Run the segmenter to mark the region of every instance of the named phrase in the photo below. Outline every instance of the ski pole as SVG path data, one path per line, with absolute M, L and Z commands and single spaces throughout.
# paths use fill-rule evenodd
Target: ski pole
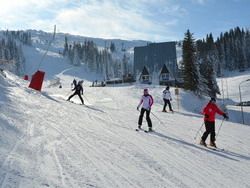
M 195 137 L 194 138 L 195 141 L 197 137 L 199 132 L 200 132 L 204 124 L 204 121 L 196 133 Z
M 219 133 L 221 129 L 223 123 L 225 119 L 224 117 L 220 125 L 220 126 L 216 135 L 216 138 L 218 138 Z
M 83 94 L 84 97 L 89 104 L 90 104 L 90 103 L 86 96 Z
M 151 113 L 163 126 L 164 124 L 152 111 Z

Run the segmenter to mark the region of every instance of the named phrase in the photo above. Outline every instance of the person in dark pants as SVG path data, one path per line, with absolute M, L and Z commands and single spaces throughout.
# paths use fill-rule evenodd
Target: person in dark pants
M 216 147 L 215 140 L 215 117 L 216 113 L 220 114 L 221 115 L 226 119 L 228 119 L 228 118 L 227 114 L 222 111 L 218 108 L 216 104 L 216 100 L 215 98 L 211 98 L 211 99 L 204 109 L 203 108 L 204 120 L 206 130 L 201 138 L 200 144 L 206 146 L 207 146 L 206 142 L 205 142 L 209 134 L 210 134 L 210 146 L 215 147 Z
M 74 89 L 71 90 L 74 91 L 75 89 L 75 92 L 70 96 L 69 97 L 67 100 L 67 101 L 71 101 L 70 100 L 73 96 L 78 95 L 82 103 L 83 104 L 84 104 L 84 100 L 82 99 L 81 95 L 83 95 L 83 89 L 82 85 L 83 81 L 79 81 L 77 85 L 76 85 Z
M 167 112 L 166 109 L 167 104 L 169 107 L 169 111 L 173 112 L 172 105 L 171 107 L 171 102 L 170 102 L 172 99 L 171 94 L 169 90 L 169 86 L 167 86 L 165 90 L 163 92 L 163 96 L 164 104 L 162 112 Z
M 140 102 L 137 107 L 137 109 L 138 111 L 141 105 L 142 105 L 138 122 L 138 128 L 141 129 L 144 114 L 146 111 L 146 118 L 148 125 L 149 128 L 148 131 L 152 131 L 152 123 L 150 118 L 150 114 L 151 108 L 153 104 L 153 97 L 148 93 L 148 89 L 144 89 L 144 93 L 142 97 L 141 98 Z

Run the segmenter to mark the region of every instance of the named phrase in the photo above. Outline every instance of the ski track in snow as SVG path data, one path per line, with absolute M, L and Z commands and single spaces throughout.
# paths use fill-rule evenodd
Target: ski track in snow
M 85 88 L 85 100 L 88 106 L 80 105 L 65 101 L 65 93 L 69 93 L 67 89 L 45 88 L 46 92 L 40 93 L 26 88 L 23 82 L 14 77 L 15 81 L 10 80 L 9 93 L 8 97 L 10 101 L 8 109 L 3 109 L 1 117 L 7 119 L 8 123 L 21 130 L 18 136 L 1 158 L 0 165 L 0 187 L 64 187 L 95 187 L 99 188 L 108 187 L 131 187 L 135 188 L 168 187 L 223 187 L 249 187 L 250 154 L 247 148 L 250 142 L 248 137 L 241 137 L 245 132 L 249 132 L 249 127 L 227 122 L 218 140 L 218 145 L 223 147 L 226 151 L 216 151 L 203 148 L 194 142 L 193 137 L 201 122 L 201 118 L 189 114 L 185 111 L 172 114 L 158 112 L 162 107 L 160 103 L 155 103 L 152 111 L 162 122 L 158 121 L 152 114 L 151 117 L 155 131 L 151 133 L 135 132 L 139 113 L 136 109 L 141 93 L 141 89 L 134 86 L 129 86 L 118 88 Z M 158 93 L 154 98 L 160 97 L 161 88 L 153 88 L 151 92 Z M 78 104 L 79 100 L 76 95 L 72 100 Z M 142 127 L 147 128 L 147 124 L 144 118 Z M 16 113 L 8 113 L 14 108 Z

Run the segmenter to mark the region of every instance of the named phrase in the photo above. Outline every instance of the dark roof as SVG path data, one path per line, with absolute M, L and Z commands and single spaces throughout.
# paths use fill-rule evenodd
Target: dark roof
M 161 70 L 160 74 L 167 73 L 169 73 L 169 71 L 166 66 L 165 64 L 164 64 Z
M 149 73 L 146 67 L 144 66 L 142 71 L 142 75 L 149 75 Z

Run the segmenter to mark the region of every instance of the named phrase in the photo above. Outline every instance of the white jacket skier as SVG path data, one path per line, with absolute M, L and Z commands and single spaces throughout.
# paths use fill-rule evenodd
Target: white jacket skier
M 163 92 L 163 99 L 172 100 L 171 93 L 169 90 L 169 87 L 167 87 Z M 168 89 L 167 90 L 167 88 L 168 88 Z
M 163 98 L 164 104 L 162 112 L 167 112 L 166 109 L 167 104 L 169 107 L 169 111 L 173 112 L 173 111 L 170 101 L 172 100 L 171 93 L 169 90 L 169 86 L 167 86 L 165 90 L 163 92 Z

